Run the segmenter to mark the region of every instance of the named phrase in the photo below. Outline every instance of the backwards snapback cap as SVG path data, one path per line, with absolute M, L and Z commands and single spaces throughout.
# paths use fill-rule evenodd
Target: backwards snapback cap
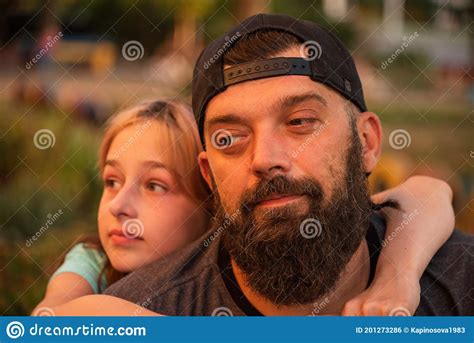
M 363 112 L 367 111 L 364 99 L 361 82 L 351 55 L 337 37 L 327 30 L 313 22 L 297 19 L 286 15 L 274 14 L 259 14 L 248 18 L 208 45 L 199 56 L 194 69 L 192 91 L 192 105 L 202 142 L 204 146 L 204 121 L 207 104 L 213 97 L 222 92 L 231 85 L 250 80 L 286 75 L 307 75 L 313 80 L 324 84 L 332 88 L 352 102 Z M 301 40 L 301 57 L 278 57 L 258 60 L 231 66 L 224 70 L 224 54 L 241 38 L 256 31 L 272 29 L 287 32 Z

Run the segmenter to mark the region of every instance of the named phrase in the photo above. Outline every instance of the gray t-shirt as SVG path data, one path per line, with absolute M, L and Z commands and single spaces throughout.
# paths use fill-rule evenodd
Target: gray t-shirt
M 186 315 L 195 316 L 226 315 L 243 316 L 260 314 L 245 297 L 238 286 L 233 274 L 228 253 L 224 249 L 218 232 L 208 231 L 205 235 L 182 250 L 141 268 L 115 283 L 103 293 L 115 296 L 138 304 L 156 312 L 167 315 Z M 474 236 L 468 236 L 456 230 L 449 239 L 435 255 L 421 278 L 421 301 L 415 315 L 474 315 Z M 366 237 L 371 258 L 371 270 L 369 284 L 373 277 L 382 241 L 385 234 L 385 224 L 382 218 L 374 215 Z

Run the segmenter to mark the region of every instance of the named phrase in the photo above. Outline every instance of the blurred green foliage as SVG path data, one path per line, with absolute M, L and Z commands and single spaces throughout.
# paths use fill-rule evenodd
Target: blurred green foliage
M 44 293 L 48 278 L 57 266 L 58 259 L 80 235 L 96 231 L 96 222 L 97 208 L 101 191 L 101 184 L 97 166 L 97 152 L 101 130 L 86 123 L 74 122 L 72 118 L 67 118 L 55 108 L 36 106 L 33 112 L 26 106 L 9 103 L 2 103 L 1 108 L 0 131 L 2 135 L 0 141 L 0 155 L 2 159 L 0 170 L 0 220 L 2 224 L 0 232 L 0 294 L 0 308 L 5 315 L 27 315 L 41 299 Z M 36 132 L 41 129 L 49 129 L 54 133 L 55 139 L 54 147 L 42 150 L 37 148 L 33 139 Z M 61 209 L 63 214 L 29 246 L 26 242 L 45 225 L 48 219 Z
M 66 118 L 49 107 L 29 112 L 26 107 L 3 104 L 0 125 L 3 136 L 0 140 L 0 156 L 2 156 L 1 173 L 0 221 L 2 225 L 0 239 L 24 239 L 33 234 L 46 222 L 48 214 L 55 214 L 60 208 L 65 213 L 59 219 L 62 225 L 66 225 L 75 218 L 81 218 L 85 221 L 95 224 L 96 205 L 100 195 L 101 184 L 97 166 L 97 150 L 100 139 L 100 130 L 84 123 L 73 123 L 71 118 Z M 42 150 L 36 147 L 33 139 L 36 132 L 41 129 L 47 129 L 52 131 L 55 137 L 55 144 L 50 148 Z M 17 121 L 21 119 L 21 126 Z M 26 118 L 21 118 L 26 113 Z

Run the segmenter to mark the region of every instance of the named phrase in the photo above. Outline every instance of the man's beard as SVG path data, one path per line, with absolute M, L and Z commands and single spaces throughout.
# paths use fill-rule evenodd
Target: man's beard
M 262 180 L 254 189 L 246 191 L 242 197 L 239 210 L 232 214 L 226 214 L 217 194 L 215 214 L 213 223 L 216 228 L 230 217 L 234 218 L 222 233 L 224 246 L 244 274 L 248 286 L 261 296 L 280 306 L 304 305 L 318 300 L 333 291 L 345 267 L 360 245 L 368 229 L 371 206 L 367 183 L 367 178 L 362 165 L 362 151 L 360 141 L 356 130 L 353 125 L 352 136 L 346 154 L 344 175 L 332 181 L 334 185 L 331 198 L 325 194 L 319 182 L 310 178 L 304 178 L 300 180 L 290 179 L 282 175 L 277 176 L 269 180 Z M 256 204 L 273 193 L 304 195 L 310 205 L 303 214 L 296 206 L 289 205 L 267 210 L 260 208 L 256 208 Z

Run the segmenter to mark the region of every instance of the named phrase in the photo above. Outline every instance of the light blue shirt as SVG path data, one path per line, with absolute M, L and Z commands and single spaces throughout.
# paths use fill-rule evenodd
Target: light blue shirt
M 99 291 L 99 276 L 104 267 L 107 262 L 107 257 L 105 253 L 94 248 L 90 247 L 83 243 L 79 243 L 72 248 L 66 255 L 63 263 L 53 274 L 50 279 L 51 280 L 56 276 L 65 272 L 69 272 L 74 273 L 84 278 L 91 286 L 95 294 L 101 293 L 108 287 L 104 273 L 101 278 L 101 288 Z

